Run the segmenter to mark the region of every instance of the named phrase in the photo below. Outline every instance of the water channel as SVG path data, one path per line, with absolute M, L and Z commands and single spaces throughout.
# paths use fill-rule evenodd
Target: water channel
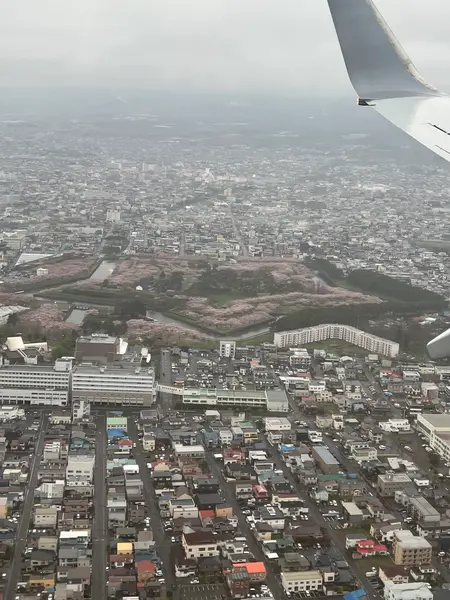
M 89 279 L 93 281 L 101 282 L 104 281 L 111 275 L 115 268 L 117 263 L 115 262 L 105 260 L 101 263 L 91 276 Z

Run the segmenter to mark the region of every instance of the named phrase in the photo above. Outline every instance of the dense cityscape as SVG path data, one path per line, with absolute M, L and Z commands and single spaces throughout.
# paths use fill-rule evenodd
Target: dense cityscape
M 0 374 L 0 558 L 2 565 L 0 592 L 5 600 L 158 599 L 190 600 L 331 598 L 337 600 L 443 600 L 450 595 L 450 370 L 447 360 L 430 362 L 425 343 L 447 327 L 450 274 L 447 226 L 448 171 L 440 162 L 373 117 L 337 103 L 331 109 L 319 102 L 280 101 L 263 106 L 250 99 L 160 97 L 155 94 L 138 97 L 100 95 L 90 102 L 48 99 L 30 107 L 23 98 L 3 99 L 0 105 L 1 327 Z

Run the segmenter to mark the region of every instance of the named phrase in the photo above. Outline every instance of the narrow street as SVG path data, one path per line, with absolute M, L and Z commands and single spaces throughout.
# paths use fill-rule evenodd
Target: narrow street
M 319 524 L 322 528 L 326 529 L 332 543 L 348 563 L 354 575 L 361 583 L 365 589 L 367 594 L 368 600 L 378 600 L 379 596 L 373 589 L 368 578 L 365 574 L 364 566 L 349 557 L 345 547 L 345 543 L 333 528 L 329 527 L 329 523 L 323 518 L 322 514 L 315 503 L 310 499 L 304 487 L 299 484 L 281 458 L 276 448 L 268 444 L 268 451 L 276 467 L 281 470 L 305 502 L 305 506 L 308 507 L 313 521 Z
M 169 349 L 161 349 L 160 368 L 160 374 L 159 381 L 161 385 L 170 386 L 173 384 L 172 367 L 172 357 Z M 164 392 L 159 392 L 159 403 L 164 414 L 167 414 L 173 407 L 173 402 L 172 395 Z
M 106 415 L 101 413 L 96 416 L 96 432 L 95 455 L 94 478 L 94 509 L 92 531 L 92 583 L 91 587 L 92 597 L 101 600 L 106 600 L 107 596 L 107 576 L 106 572 L 108 552 L 107 494 L 106 473 L 106 448 L 107 442 L 106 435 Z
M 133 417 L 128 417 L 128 432 L 130 439 L 137 445 L 133 450 L 143 484 L 144 498 L 148 515 L 151 521 L 151 527 L 156 545 L 158 551 L 163 562 L 162 568 L 164 575 L 167 591 L 172 591 L 173 596 L 176 600 L 179 590 L 174 588 L 176 581 L 171 556 L 171 543 L 170 539 L 163 529 L 161 521 L 152 481 L 147 465 L 147 461 L 142 448 L 141 440 L 139 439 L 137 427 Z
M 273 573 L 260 546 L 255 539 L 241 510 L 230 484 L 225 479 L 219 466 L 213 456 L 212 452 L 206 452 L 206 461 L 213 476 L 217 478 L 221 485 L 221 489 L 225 496 L 226 501 L 233 507 L 233 513 L 238 517 L 239 530 L 246 538 L 249 549 L 259 561 L 263 561 L 265 563 L 267 575 L 266 582 L 272 593 L 274 598 L 278 599 L 284 596 L 284 592 L 280 582 Z
M 237 227 L 231 206 L 230 205 L 228 206 L 229 212 L 230 218 L 231 218 L 234 235 L 239 243 L 244 258 L 248 258 L 248 248 L 243 239 L 238 227 Z
M 41 414 L 39 434 L 35 446 L 35 453 L 30 468 L 29 479 L 24 494 L 24 499 L 22 509 L 22 513 L 16 535 L 16 540 L 14 548 L 14 553 L 8 575 L 3 597 L 7 600 L 14 598 L 21 573 L 22 559 L 22 555 L 25 550 L 30 520 L 32 513 L 34 502 L 34 492 L 37 485 L 37 480 L 40 461 L 44 446 L 45 439 L 45 435 L 48 425 L 48 414 L 44 412 Z

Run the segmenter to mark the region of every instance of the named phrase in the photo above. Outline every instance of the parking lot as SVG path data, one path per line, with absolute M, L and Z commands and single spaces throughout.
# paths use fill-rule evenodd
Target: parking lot
M 181 584 L 179 593 L 180 593 L 180 600 L 225 600 L 228 596 L 225 586 L 221 584 L 209 584 L 185 585 Z

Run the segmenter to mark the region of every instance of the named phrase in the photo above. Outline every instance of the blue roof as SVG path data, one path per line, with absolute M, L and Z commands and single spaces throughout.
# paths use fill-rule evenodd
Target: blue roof
M 364 598 L 367 598 L 366 592 L 364 588 L 360 588 L 360 589 L 349 592 L 344 595 L 344 600 L 360 600 Z
M 108 434 L 108 438 L 121 437 L 128 437 L 126 432 L 122 429 L 111 429 L 107 432 Z

